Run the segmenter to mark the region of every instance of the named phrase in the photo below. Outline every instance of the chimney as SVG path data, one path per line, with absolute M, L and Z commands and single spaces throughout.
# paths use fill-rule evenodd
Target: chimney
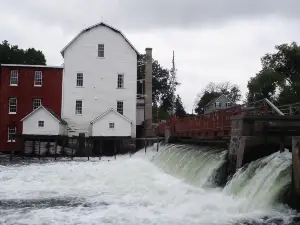
M 151 137 L 155 135 L 152 126 L 152 48 L 146 48 L 146 55 L 145 74 L 145 109 L 144 116 L 145 114 L 144 127 L 144 132 L 145 137 Z

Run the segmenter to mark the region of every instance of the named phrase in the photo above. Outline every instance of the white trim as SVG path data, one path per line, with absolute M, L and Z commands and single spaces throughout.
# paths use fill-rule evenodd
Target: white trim
M 18 83 L 19 80 L 18 77 L 19 79 L 19 71 L 17 70 L 11 70 L 10 73 L 10 78 L 9 76 L 10 79 L 10 86 L 18 86 L 19 81 Z M 16 81 L 16 84 L 13 84 L 11 81 L 12 81 L 12 75 L 16 75 L 17 76 L 13 79 L 16 79 L 17 83 Z M 15 72 L 17 73 L 12 73 Z
M 96 27 L 101 26 L 106 26 L 106 27 L 111 29 L 115 31 L 121 35 L 125 40 L 132 48 L 137 54 L 137 55 L 141 55 L 140 54 L 137 50 L 129 41 L 121 31 L 111 26 L 106 24 L 106 23 L 105 23 L 102 22 L 98 23 L 89 27 L 84 29 L 68 43 L 61 51 L 61 54 L 64 58 L 64 52 L 76 39 L 84 33 Z
M 109 109 L 103 113 L 99 116 L 95 118 L 95 119 L 90 122 L 90 124 L 92 124 L 99 119 L 107 114 L 112 111 L 116 113 L 118 115 L 125 119 L 131 123 L 133 122 L 130 120 L 130 119 L 123 115 L 117 112 L 115 109 L 111 108 Z
M 34 87 L 42 87 L 43 81 L 43 72 L 41 71 L 35 71 L 34 76 Z M 39 79 L 37 79 L 37 75 L 40 75 L 40 83 L 42 84 L 36 84 L 37 81 L 39 81 Z
M 9 105 L 8 103 L 9 110 L 8 114 L 17 114 L 17 106 L 18 101 L 17 97 L 10 97 L 9 100 Z M 16 111 L 15 112 L 11 111 L 11 104 L 11 99 L 15 99 L 15 105 L 12 105 L 12 106 L 16 108 Z
M 1 66 L 6 67 L 29 67 L 44 68 L 55 68 L 62 69 L 65 67 L 61 66 L 56 66 L 40 65 L 34 65 L 18 64 L 0 64 Z
M 41 106 L 34 110 L 30 113 L 27 115 L 22 119 L 19 121 L 24 121 L 25 120 L 37 111 L 42 108 L 46 111 L 56 120 L 60 123 L 62 122 L 56 118 L 56 117 L 51 114 L 53 113 L 50 113 L 42 104 Z

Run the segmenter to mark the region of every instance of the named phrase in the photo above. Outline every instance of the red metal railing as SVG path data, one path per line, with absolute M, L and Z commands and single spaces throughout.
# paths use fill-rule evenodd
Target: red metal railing
M 177 118 L 174 116 L 165 123 L 160 123 L 157 127 L 157 135 L 164 136 L 166 129 L 170 131 L 171 136 L 177 137 L 188 138 L 206 138 L 208 139 L 222 137 L 229 137 L 231 129 L 231 117 L 235 115 L 259 115 L 278 114 L 282 115 L 279 109 L 271 103 L 266 99 L 259 101 L 248 104 L 241 105 L 237 105 L 230 108 L 215 111 L 211 113 L 200 115 L 190 116 L 181 118 Z

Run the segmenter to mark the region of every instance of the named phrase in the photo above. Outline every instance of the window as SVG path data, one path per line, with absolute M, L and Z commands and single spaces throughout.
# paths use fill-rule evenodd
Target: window
M 77 87 L 83 87 L 83 73 L 77 73 Z
M 42 72 L 40 71 L 35 71 L 34 86 L 42 86 Z
M 226 107 L 231 107 L 232 105 L 232 103 L 231 102 L 227 102 L 226 105 Z
M 38 121 L 38 127 L 44 127 L 44 121 Z
M 117 112 L 123 115 L 123 101 L 117 101 Z
M 9 100 L 9 113 L 12 114 L 16 114 L 17 110 L 17 98 L 13 97 L 12 96 Z
M 16 126 L 8 126 L 8 141 L 11 142 L 15 142 L 16 130 Z
M 37 109 L 38 108 L 42 105 L 41 101 L 43 100 L 39 99 L 33 99 L 33 110 Z
M 98 57 L 103 58 L 104 56 L 104 44 L 98 44 Z
M 221 103 L 219 102 L 215 102 L 215 107 L 221 107 Z
M 16 70 L 12 70 L 10 76 L 10 86 L 18 86 L 18 71 Z
M 124 75 L 122 74 L 118 74 L 117 87 L 120 88 L 124 88 Z
M 82 115 L 82 100 L 76 100 L 75 113 L 77 115 Z
M 114 129 L 114 123 L 109 123 L 109 127 L 110 129 Z

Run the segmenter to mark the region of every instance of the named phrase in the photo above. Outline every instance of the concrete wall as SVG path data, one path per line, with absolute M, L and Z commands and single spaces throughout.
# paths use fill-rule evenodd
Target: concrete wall
M 240 168 L 245 164 L 271 154 L 280 150 L 281 147 L 291 148 L 292 145 L 290 136 L 294 132 L 298 132 L 297 130 L 300 126 L 299 118 L 295 117 L 271 116 L 239 116 L 232 117 L 231 134 L 231 139 L 228 154 L 230 174 L 234 173 L 236 169 Z
M 61 129 L 60 128 L 60 123 L 48 112 L 42 108 L 40 108 L 28 117 L 23 121 L 23 134 L 42 135 L 57 135 L 62 134 L 63 130 Z M 38 121 L 44 121 L 44 127 L 38 127 Z
M 80 131 L 88 135 L 90 122 L 95 118 L 110 108 L 117 109 L 117 101 L 124 101 L 124 115 L 132 121 L 135 127 L 136 122 L 137 66 L 137 54 L 120 34 L 104 26 L 98 26 L 84 33 L 71 44 L 66 50 L 64 54 L 64 64 L 65 68 L 63 82 L 63 97 L 62 116 L 68 123 L 70 130 L 69 135 L 77 135 Z M 76 100 L 83 100 L 83 115 L 75 115 L 75 104 Z M 124 88 L 120 89 L 117 88 L 117 80 L 118 74 L 124 74 Z M 76 77 L 79 72 L 83 73 L 83 87 L 76 87 Z M 104 58 L 98 58 L 98 44 L 104 44 Z M 132 138 L 136 136 L 136 128 L 130 130 Z
M 133 129 L 135 129 L 131 123 L 123 117 L 119 115 L 113 111 L 110 111 L 105 115 L 97 120 L 92 124 L 92 136 L 131 136 L 132 130 Z M 115 128 L 111 129 L 109 128 L 109 123 L 114 123 Z

